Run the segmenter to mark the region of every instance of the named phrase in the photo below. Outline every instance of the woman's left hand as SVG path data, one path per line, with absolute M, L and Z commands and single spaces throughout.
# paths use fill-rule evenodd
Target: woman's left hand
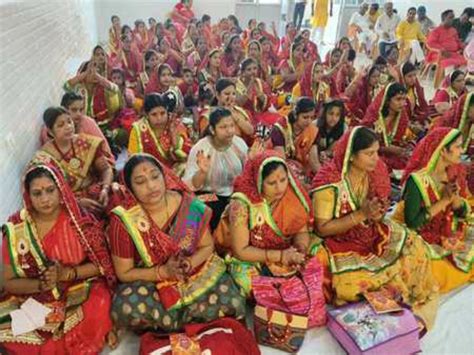
M 107 187 L 104 186 L 101 191 L 99 197 L 99 202 L 104 208 L 108 205 L 109 199 L 109 189 L 108 185 Z
M 250 159 L 252 159 L 260 153 L 262 153 L 264 150 L 264 143 L 262 139 L 257 138 L 254 142 L 250 149 L 248 154 Z

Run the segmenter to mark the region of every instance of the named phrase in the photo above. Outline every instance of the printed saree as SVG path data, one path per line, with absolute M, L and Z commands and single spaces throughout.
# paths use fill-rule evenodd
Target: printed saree
M 322 80 L 318 82 L 313 81 L 314 73 L 316 67 L 322 65 L 318 62 L 314 62 L 313 65 L 307 67 L 299 83 L 295 85 L 292 91 L 292 102 L 296 102 L 299 97 L 308 97 L 313 99 L 316 105 L 316 116 L 320 113 L 323 105 L 325 101 L 329 99 L 331 95 L 331 90 L 329 84 Z
M 36 229 L 36 224 L 32 217 L 32 204 L 26 189 L 24 193 L 24 209 L 10 217 L 4 228 L 3 263 L 11 266 L 16 278 L 37 279 L 46 268 L 56 262 L 69 266 L 78 266 L 87 261 L 93 263 L 100 271 L 100 276 L 78 281 L 60 282 L 53 290 L 29 295 L 17 295 L 4 293 L 0 299 L 0 341 L 7 350 L 16 353 L 99 353 L 104 345 L 106 336 L 112 327 L 110 316 L 111 295 L 107 285 L 111 286 L 115 285 L 115 276 L 102 230 L 103 226 L 90 215 L 81 210 L 71 190 L 65 181 L 60 171 L 50 165 L 35 165 L 29 171 L 39 169 L 47 171 L 52 177 L 59 190 L 63 208 L 54 226 L 47 234 L 40 238 Z M 46 318 L 46 325 L 36 330 L 21 335 L 13 336 L 9 312 L 17 309 L 30 296 L 53 311 Z
M 460 136 L 460 130 L 448 128 L 435 128 L 417 145 L 407 165 L 403 181 L 405 185 L 404 190 L 404 200 L 398 208 L 403 210 L 405 223 L 419 233 L 430 247 L 430 255 L 433 260 L 433 271 L 438 280 L 442 292 L 446 292 L 469 281 L 474 281 L 474 216 L 471 211 L 467 199 L 467 182 L 465 168 L 460 164 L 452 165 L 447 169 L 448 178 L 458 184 L 463 202 L 463 207 L 455 211 L 451 205 L 444 211 L 434 216 L 428 213 L 429 208 L 442 198 L 442 188 L 431 175 L 440 157 L 441 150 Z
M 333 302 L 338 305 L 359 300 L 363 292 L 387 289 L 399 295 L 403 302 L 413 307 L 414 312 L 423 318 L 428 327 L 433 324 L 434 314 L 425 312 L 435 306 L 437 299 L 436 284 L 431 272 L 431 264 L 427 255 L 428 251 L 421 238 L 409 232 L 406 227 L 387 217 L 378 222 L 364 222 L 343 233 L 324 238 L 323 244 L 328 254 L 329 267 L 332 275 Z M 382 200 L 388 200 L 390 192 L 390 181 L 387 168 L 380 158 L 373 172 L 368 173 L 368 182 L 365 188 L 351 186 L 348 177 L 353 142 L 359 128 L 355 127 L 344 135 L 335 146 L 333 160 L 322 167 L 313 180 L 313 207 L 316 219 L 329 220 L 341 218 L 358 210 L 366 198 L 377 197 Z

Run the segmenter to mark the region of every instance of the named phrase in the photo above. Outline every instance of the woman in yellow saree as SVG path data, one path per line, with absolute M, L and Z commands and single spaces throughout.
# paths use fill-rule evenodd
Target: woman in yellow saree
M 402 225 L 385 216 L 389 205 L 390 179 L 385 165 L 378 155 L 379 145 L 377 135 L 368 128 L 358 126 L 345 134 L 335 146 L 333 160 L 320 170 L 313 181 L 313 208 L 315 212 L 315 232 L 324 239 L 323 243 L 328 254 L 329 266 L 332 276 L 333 303 L 337 305 L 360 300 L 363 294 L 383 290 L 393 297 L 411 306 L 415 314 L 419 316 L 428 328 L 433 324 L 437 302 L 437 284 L 431 272 L 431 266 L 427 248 L 421 238 Z

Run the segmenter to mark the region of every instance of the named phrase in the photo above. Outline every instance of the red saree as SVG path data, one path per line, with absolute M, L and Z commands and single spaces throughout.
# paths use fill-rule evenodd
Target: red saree
M 53 227 L 41 240 L 38 236 L 31 215 L 31 204 L 28 193 L 24 193 L 24 209 L 12 216 L 5 227 L 5 239 L 2 247 L 4 264 L 11 265 L 17 278 L 38 278 L 48 263 L 56 262 L 69 266 L 78 266 L 87 261 L 95 264 L 101 273 L 100 278 L 59 283 L 52 291 L 23 296 L 5 294 L 1 302 L 1 309 L 8 311 L 2 318 L 31 296 L 54 311 L 47 316 L 47 325 L 37 330 L 14 337 L 6 322 L 0 331 L 0 341 L 9 352 L 21 354 L 36 354 L 53 353 L 58 354 L 77 353 L 99 353 L 103 348 L 106 336 L 112 327 L 110 316 L 111 295 L 105 281 L 112 287 L 115 283 L 115 275 L 102 230 L 103 226 L 90 215 L 81 210 L 72 192 L 57 169 L 46 165 L 35 165 L 31 169 L 45 169 L 52 175 L 61 195 L 63 209 Z
M 312 66 L 307 66 L 303 75 L 299 83 L 300 87 L 300 93 L 299 97 L 308 97 L 313 99 L 316 105 L 316 117 L 318 117 L 322 109 L 324 102 L 330 98 L 330 86 L 326 82 L 322 80 L 318 82 L 314 82 L 313 78 L 316 67 L 322 65 L 318 62 L 314 62 Z M 295 92 L 295 90 L 292 91 Z
M 132 48 L 128 51 L 124 51 L 122 48 L 112 59 L 115 67 L 121 68 L 124 72 L 126 82 L 131 83 L 135 83 L 138 79 L 139 74 L 143 71 L 142 67 L 143 63 L 141 55 L 139 50 Z
M 349 99 L 346 105 L 352 117 L 351 124 L 354 126 L 360 124 L 361 120 L 363 119 L 368 108 L 377 94 L 379 88 L 373 88 L 369 86 L 369 74 L 367 74 L 359 80 L 356 85 L 356 88 L 353 94 Z
M 388 124 L 382 112 L 385 105 L 387 104 L 386 99 L 386 94 L 391 84 L 390 84 L 378 93 L 375 99 L 368 108 L 361 124 L 367 127 L 374 129 L 381 137 L 381 146 L 400 145 L 404 143 L 404 138 L 408 128 L 409 121 L 407 112 L 405 107 L 397 116 L 397 117 Z M 406 161 L 401 157 L 386 153 L 382 153 L 381 156 L 384 161 L 390 169 L 402 169 L 405 167 Z
M 423 88 L 417 77 L 414 87 L 407 87 L 408 93 L 407 98 L 408 104 L 407 106 L 408 116 L 421 123 L 424 124 L 429 120 L 429 116 L 435 113 L 429 106 L 426 100 Z M 405 66 L 401 64 L 399 72 L 399 82 L 406 86 L 403 74 L 403 67 Z

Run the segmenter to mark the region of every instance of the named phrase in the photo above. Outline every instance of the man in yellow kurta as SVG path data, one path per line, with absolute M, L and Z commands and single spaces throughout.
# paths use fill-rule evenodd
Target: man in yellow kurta
M 396 31 L 396 36 L 399 42 L 400 51 L 403 53 L 406 53 L 411 50 L 412 52 L 409 60 L 413 63 L 420 62 L 424 61 L 424 53 L 420 43 L 425 43 L 426 38 L 421 29 L 421 25 L 416 19 L 416 8 L 411 6 L 408 10 L 406 19 L 401 21 L 398 25 Z
M 333 0 L 313 0 L 313 9 L 311 22 L 313 30 L 312 37 L 318 44 L 324 44 L 323 39 L 324 41 L 324 31 L 328 21 L 328 17 L 332 15 L 333 4 Z M 315 37 L 317 32 L 319 32 L 319 40 Z

